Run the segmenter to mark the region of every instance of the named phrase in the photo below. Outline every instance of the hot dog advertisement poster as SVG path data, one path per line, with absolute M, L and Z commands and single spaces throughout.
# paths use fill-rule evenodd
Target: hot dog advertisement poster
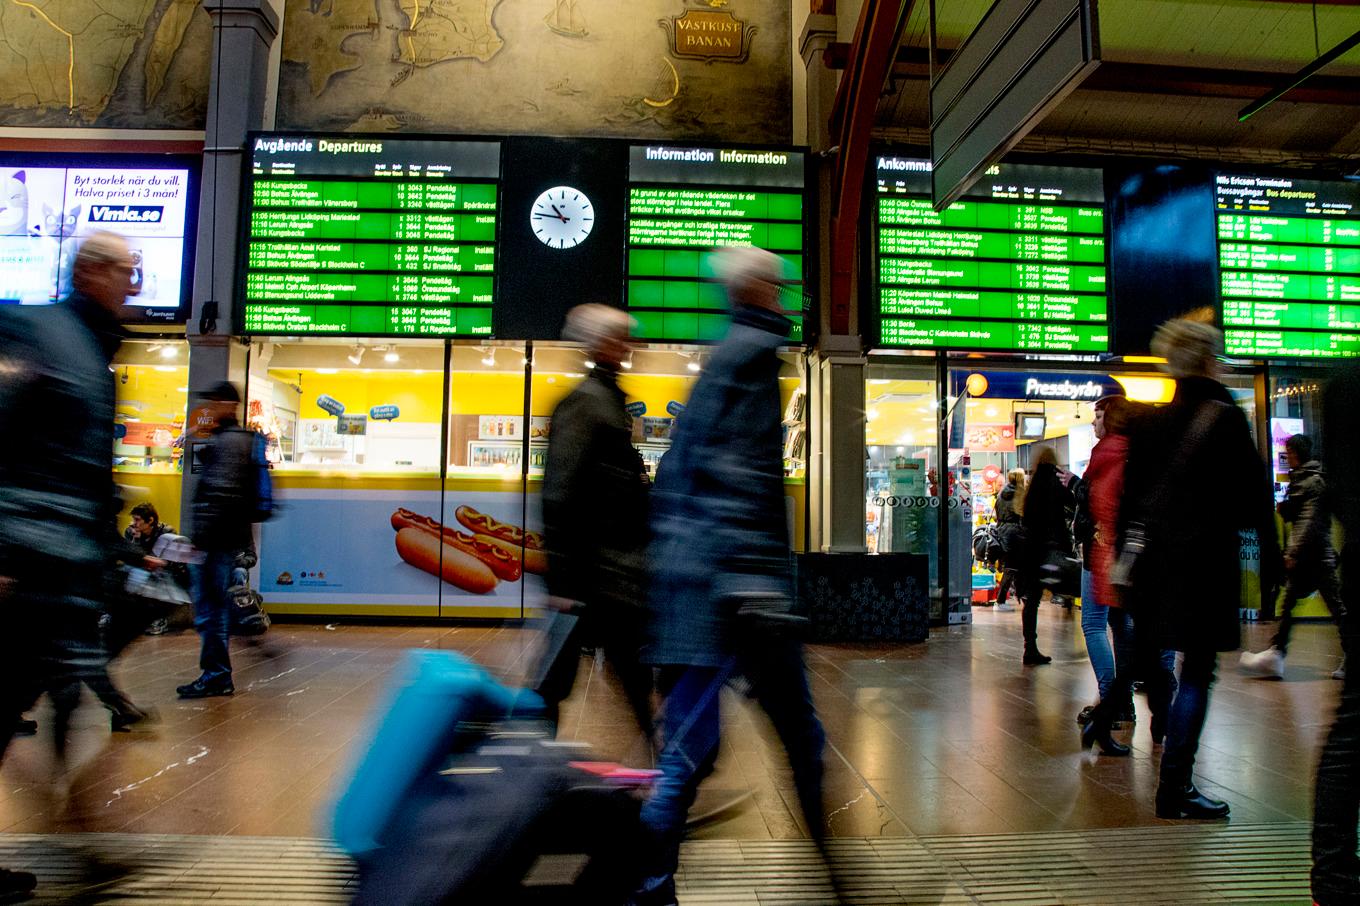
M 521 491 L 457 490 L 452 484 L 442 495 L 436 490 L 298 488 L 287 491 L 287 505 L 263 527 L 259 585 L 267 604 L 280 605 L 281 612 L 392 613 L 414 615 L 518 617 L 526 604 L 541 601 L 546 591 L 541 578 L 547 563 L 538 531 L 538 494 L 527 497 L 529 532 L 524 532 L 526 498 Z

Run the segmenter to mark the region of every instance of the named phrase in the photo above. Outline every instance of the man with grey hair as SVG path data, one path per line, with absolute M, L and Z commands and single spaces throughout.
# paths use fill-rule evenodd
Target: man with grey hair
M 1154 337 L 1151 351 L 1167 361 L 1163 369 L 1176 379 L 1175 397 L 1168 405 L 1150 414 L 1132 434 L 1121 519 L 1126 520 L 1123 543 L 1127 551 L 1130 538 L 1145 537 L 1145 546 L 1135 565 L 1130 591 L 1136 632 L 1155 632 L 1157 645 L 1183 653 L 1179 687 L 1165 723 L 1165 744 L 1156 799 L 1156 815 L 1172 819 L 1219 819 L 1228 817 L 1229 805 L 1202 794 L 1193 784 L 1193 770 L 1219 654 L 1240 647 L 1240 532 L 1253 529 L 1260 539 L 1262 596 L 1272 598 L 1279 584 L 1281 558 L 1274 523 L 1273 490 L 1245 416 L 1217 375 L 1223 335 L 1213 325 L 1179 318 L 1161 326 Z M 1203 492 L 1206 476 L 1230 492 L 1217 498 L 1212 518 L 1206 518 Z M 1155 720 L 1154 743 L 1162 743 Z
M 661 730 L 665 743 L 657 763 L 663 774 L 641 815 L 653 838 L 654 856 L 633 902 L 639 906 L 670 906 L 676 902 L 673 877 L 686 816 L 700 783 L 714 768 L 720 741 L 719 692 L 738 673 L 770 718 L 786 751 L 808 831 L 820 845 L 825 833 L 822 787 L 824 732 L 814 709 L 792 611 L 791 554 L 784 500 L 782 425 L 778 350 L 792 327 L 780 304 L 783 261 L 769 252 L 751 247 L 717 252 L 714 270 L 725 283 L 734 309 L 728 336 L 717 348 L 692 393 L 658 479 L 651 602 L 654 615 L 653 639 L 644 657 L 661 668 L 660 683 L 665 699 Z
M 569 311 L 563 333 L 564 339 L 582 343 L 592 365 L 586 378 L 559 403 L 552 416 L 542 492 L 542 502 L 548 558 L 547 583 L 551 606 L 561 614 L 554 618 L 571 627 L 537 672 L 537 690 L 547 705 L 550 719 L 556 724 L 559 706 L 572 690 L 583 646 L 602 648 L 618 676 L 641 730 L 650 739 L 652 732 L 651 699 L 653 671 L 638 659 L 645 636 L 644 572 L 647 537 L 647 498 L 649 483 L 641 457 L 632 444 L 632 418 L 625 409 L 625 396 L 616 379 L 630 352 L 631 317 L 621 310 L 601 304 L 585 304 Z
M 60 305 L 0 308 L 0 436 L 25 440 L 0 446 L 0 603 L 8 622 L 0 638 L 0 754 L 6 748 L 20 715 L 45 691 L 54 703 L 53 733 L 58 755 L 64 755 L 66 730 L 79 698 L 80 685 L 101 672 L 106 661 L 99 633 L 103 574 L 114 529 L 115 491 L 111 466 L 115 404 L 114 380 L 109 366 L 123 336 L 118 322 L 126 297 L 134 295 L 132 255 L 125 240 L 112 233 L 96 233 L 85 239 L 75 258 L 72 292 Z M 11 896 L 34 889 L 32 874 L 0 871 L 0 896 Z

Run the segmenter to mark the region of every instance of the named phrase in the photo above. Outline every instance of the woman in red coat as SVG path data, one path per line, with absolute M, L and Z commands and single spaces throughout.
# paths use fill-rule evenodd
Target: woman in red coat
M 1081 622 L 1089 658 L 1096 676 L 1100 699 L 1107 699 L 1113 687 L 1117 670 L 1130 669 L 1134 642 L 1132 621 L 1109 584 L 1109 570 L 1115 559 L 1120 500 L 1123 494 L 1124 472 L 1128 449 L 1127 426 L 1133 405 L 1124 396 L 1109 396 L 1096 401 L 1093 428 L 1098 441 L 1093 450 L 1078 493 L 1077 540 L 1081 546 L 1083 565 L 1081 601 Z M 1120 720 L 1131 720 L 1133 710 L 1131 701 L 1113 702 Z M 1083 724 L 1089 719 L 1094 706 L 1088 706 L 1077 719 Z

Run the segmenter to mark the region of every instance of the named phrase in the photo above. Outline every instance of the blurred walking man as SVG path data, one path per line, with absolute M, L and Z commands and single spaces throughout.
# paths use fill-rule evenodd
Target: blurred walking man
M 553 412 L 542 495 L 549 568 L 547 578 L 550 602 L 574 627 L 538 674 L 543 677 L 538 689 L 548 706 L 550 719 L 556 724 L 559 705 L 572 691 L 583 645 L 602 647 L 619 678 L 640 727 L 648 738 L 652 732 L 652 668 L 639 660 L 645 636 L 646 603 L 643 588 L 647 539 L 647 498 L 649 483 L 641 457 L 632 445 L 632 418 L 625 409 L 625 397 L 617 382 L 619 369 L 629 354 L 630 317 L 621 309 L 590 303 L 569 311 L 563 338 L 583 343 L 595 367 Z
M 1336 554 L 1332 542 L 1332 520 L 1323 468 L 1313 457 L 1313 442 L 1307 435 L 1297 434 L 1285 440 L 1286 459 L 1290 470 L 1287 498 L 1277 507 L 1281 517 L 1290 527 L 1289 540 L 1284 555 L 1286 581 L 1280 621 L 1271 646 L 1260 653 L 1243 653 L 1241 664 L 1245 670 L 1262 678 L 1282 679 L 1293 622 L 1293 611 L 1298 601 L 1316 591 L 1327 605 L 1339 627 L 1345 622 L 1346 612 L 1340 592 Z M 1344 679 L 1344 663 L 1332 676 L 1337 679 Z
M 791 329 L 778 301 L 783 262 L 770 252 L 745 247 L 720 252 L 716 263 L 734 308 L 729 334 L 717 349 L 695 387 L 658 475 L 652 556 L 654 635 L 645 658 L 662 667 L 661 684 L 665 699 L 659 767 L 664 773 L 641 815 L 654 837 L 655 855 L 635 904 L 675 904 L 674 875 L 686 815 L 701 781 L 712 771 L 719 747 L 721 688 L 735 674 L 742 674 L 775 727 L 789 757 L 804 816 L 813 838 L 821 843 L 825 824 L 821 797 L 824 732 L 814 710 L 799 643 L 782 629 L 791 623 L 792 590 L 789 539 L 784 502 L 778 349 Z
M 1347 671 L 1335 719 L 1322 751 L 1316 777 L 1312 850 L 1312 895 L 1318 906 L 1360 903 L 1360 858 L 1357 854 L 1357 824 L 1360 819 L 1360 671 Z M 1360 574 L 1360 464 L 1360 420 L 1357 416 L 1356 401 L 1360 396 L 1360 371 L 1351 365 L 1332 380 L 1324 399 L 1324 428 L 1332 465 L 1330 497 L 1346 538 L 1342 551 L 1343 595 L 1354 596 Z M 1343 651 L 1352 650 L 1356 639 L 1355 620 L 1348 618 L 1341 621 Z
M 118 318 L 127 296 L 134 294 L 132 253 L 122 237 L 99 232 L 83 240 L 73 268 L 73 291 L 62 304 L 44 307 L 6 306 L 0 321 L 0 436 L 11 441 L 0 446 L 0 602 L 6 627 L 0 636 L 0 751 L 6 749 L 20 716 L 45 691 L 55 706 L 53 729 L 58 755 L 64 755 L 66 729 L 84 682 L 97 675 L 106 661 L 99 635 L 103 576 L 115 514 L 115 491 L 111 466 L 115 404 L 114 380 L 109 365 L 123 337 Z M 0 897 L 21 895 L 35 886 L 34 875 L 0 870 Z

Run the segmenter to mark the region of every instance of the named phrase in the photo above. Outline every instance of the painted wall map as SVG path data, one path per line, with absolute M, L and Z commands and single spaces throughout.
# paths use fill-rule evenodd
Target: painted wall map
M 205 121 L 211 44 L 211 23 L 199 0 L 5 0 L 0 3 L 0 126 L 90 126 L 148 128 L 202 128 Z
M 722 138 L 771 143 L 789 142 L 791 130 L 790 11 L 787 4 L 739 0 L 522 0 L 287 0 L 277 123 L 280 128 L 376 132 L 403 130 L 498 134 L 520 133 L 668 138 Z

